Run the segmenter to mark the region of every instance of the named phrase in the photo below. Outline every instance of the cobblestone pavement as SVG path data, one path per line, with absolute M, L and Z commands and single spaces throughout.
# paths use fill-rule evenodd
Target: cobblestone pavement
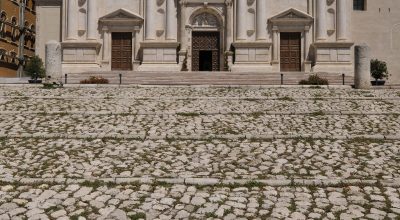
M 69 88 L 48 90 L 37 87 L 0 87 L 0 219 L 208 219 L 400 219 L 400 90 L 377 90 L 365 91 L 345 89 L 236 87 L 232 88 L 194 87 L 131 87 L 119 88 L 110 86 L 98 88 Z

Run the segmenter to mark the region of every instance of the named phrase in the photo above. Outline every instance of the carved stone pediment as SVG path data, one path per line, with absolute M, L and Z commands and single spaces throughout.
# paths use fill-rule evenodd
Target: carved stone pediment
M 304 12 L 298 10 L 293 8 L 291 8 L 278 14 L 270 18 L 269 21 L 274 24 L 284 24 L 297 23 L 308 24 L 312 22 L 313 21 L 313 17 Z
M 99 19 L 100 23 L 102 23 L 106 25 L 119 25 L 132 24 L 137 25 L 142 24 L 144 19 L 141 16 L 134 13 L 126 9 L 121 8 L 115 11 L 104 16 Z
M 215 15 L 208 13 L 204 12 L 194 17 L 192 23 L 192 27 L 219 27 L 219 23 L 217 18 Z

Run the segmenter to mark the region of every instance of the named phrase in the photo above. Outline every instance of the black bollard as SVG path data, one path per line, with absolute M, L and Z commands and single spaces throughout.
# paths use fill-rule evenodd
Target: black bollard
M 121 86 L 122 82 L 122 74 L 120 72 L 119 77 L 119 83 Z
M 342 77 L 342 85 L 345 85 L 345 74 L 343 72 Z
M 65 74 L 65 84 L 67 84 L 67 74 Z
M 283 85 L 283 74 L 281 74 L 281 85 Z

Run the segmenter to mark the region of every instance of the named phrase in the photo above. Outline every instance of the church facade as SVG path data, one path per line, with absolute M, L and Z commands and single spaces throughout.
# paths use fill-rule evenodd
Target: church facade
M 165 0 L 40 0 L 37 4 L 38 9 L 37 34 L 37 53 L 43 58 L 45 43 L 50 40 L 59 40 L 62 46 L 63 71 L 67 73 L 89 71 L 209 71 L 284 72 L 288 71 L 313 72 L 354 73 L 353 46 L 358 42 L 357 35 L 363 36 L 353 30 L 357 29 L 354 16 L 355 11 L 367 11 L 365 7 L 375 7 L 368 2 L 383 2 L 391 0 L 377 1 L 335 0 Z M 399 9 L 399 2 L 393 1 L 392 5 L 392 10 Z M 397 35 L 392 35 L 392 41 L 396 39 Z M 364 41 L 368 43 L 369 37 Z M 392 42 L 380 42 L 391 44 Z

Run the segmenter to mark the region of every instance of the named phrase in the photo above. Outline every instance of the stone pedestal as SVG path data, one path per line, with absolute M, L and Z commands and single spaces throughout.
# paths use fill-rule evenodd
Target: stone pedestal
M 235 60 L 234 64 L 230 66 L 232 72 L 266 72 L 271 71 L 272 65 L 271 67 L 270 52 L 272 43 L 268 42 L 234 42 L 233 45 L 235 49 Z
M 46 63 L 45 68 L 46 66 L 46 83 L 55 83 L 59 84 L 62 83 L 62 54 L 61 45 L 59 42 L 55 41 L 49 41 L 46 45 L 46 54 L 45 59 Z
M 178 64 L 177 49 L 180 43 L 174 42 L 142 42 L 141 47 L 143 51 L 143 59 L 142 64 L 138 67 L 138 71 L 159 71 L 161 70 L 167 72 L 175 72 L 180 71 L 180 65 Z
M 370 48 L 365 44 L 361 44 L 363 45 L 355 46 L 355 88 L 358 89 L 368 89 L 371 87 L 370 76 L 370 59 L 371 61 L 370 54 Z

